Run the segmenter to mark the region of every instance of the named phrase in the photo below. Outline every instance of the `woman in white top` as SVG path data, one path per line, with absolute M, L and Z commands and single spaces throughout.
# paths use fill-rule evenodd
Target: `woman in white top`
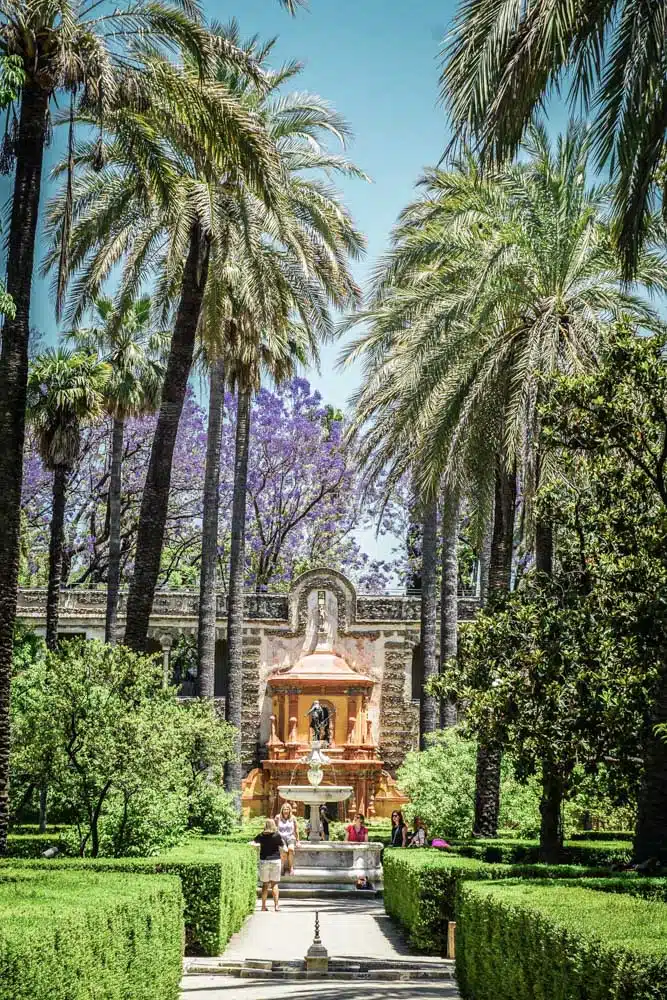
M 281 852 L 281 856 L 283 867 L 283 874 L 285 874 L 285 863 L 287 863 L 287 874 L 294 875 L 294 859 L 295 849 L 298 844 L 298 828 L 296 819 L 293 815 L 290 803 L 284 803 L 275 819 L 276 825 L 283 844 L 283 849 Z
M 414 821 L 414 831 L 408 838 L 407 843 L 407 847 L 422 847 L 427 846 L 427 840 L 426 829 L 424 823 L 419 816 L 415 816 Z

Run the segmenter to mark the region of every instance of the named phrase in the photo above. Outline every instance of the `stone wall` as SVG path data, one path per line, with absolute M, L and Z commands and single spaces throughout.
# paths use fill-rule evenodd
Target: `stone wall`
M 321 569 L 308 572 L 295 581 L 290 593 L 246 594 L 245 601 L 242 725 L 242 759 L 245 774 L 265 757 L 265 746 L 270 730 L 271 706 L 266 692 L 269 673 L 287 668 L 312 649 L 317 639 L 318 594 L 325 592 L 326 633 L 332 649 L 353 668 L 373 678 L 374 685 L 368 708 L 373 737 L 388 771 L 394 775 L 408 751 L 418 745 L 419 704 L 412 701 L 412 657 L 419 640 L 420 597 L 387 595 L 357 595 L 351 582 L 335 570 Z M 155 648 L 162 650 L 167 674 L 171 649 L 180 634 L 197 634 L 198 593 L 191 591 L 159 591 L 156 595 L 148 633 Z M 67 590 L 62 592 L 59 631 L 103 638 L 106 600 L 104 590 Z M 36 588 L 19 592 L 18 614 L 21 619 L 40 631 L 45 627 L 46 589 Z M 216 638 L 223 640 L 226 634 L 226 598 L 218 595 Z M 459 620 L 471 619 L 478 603 L 472 597 L 459 597 Z M 120 601 L 120 620 L 124 616 L 126 593 Z

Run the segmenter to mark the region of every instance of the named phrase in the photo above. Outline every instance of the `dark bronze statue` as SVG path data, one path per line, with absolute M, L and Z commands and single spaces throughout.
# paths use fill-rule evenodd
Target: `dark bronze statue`
M 313 738 L 318 741 L 323 741 L 328 742 L 329 738 L 329 722 L 328 711 L 320 705 L 319 701 L 315 700 L 306 714 L 310 717 L 310 727 L 313 732 Z

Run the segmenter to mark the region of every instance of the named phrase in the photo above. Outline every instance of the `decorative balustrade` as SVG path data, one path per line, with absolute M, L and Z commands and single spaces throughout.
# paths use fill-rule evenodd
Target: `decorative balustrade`
M 411 595 L 389 594 L 361 594 L 356 597 L 356 622 L 420 621 L 420 597 Z M 104 620 L 106 605 L 106 591 L 102 589 L 71 588 L 61 591 L 60 610 L 61 621 L 68 618 L 91 618 Z M 196 620 L 198 615 L 199 591 L 173 590 L 155 592 L 152 616 L 158 619 Z M 287 622 L 289 617 L 289 596 L 285 593 L 246 593 L 244 620 Z M 46 615 L 46 588 L 23 588 L 19 590 L 18 615 L 23 618 L 40 619 Z M 471 619 L 478 604 L 477 597 L 459 596 L 459 619 Z M 217 618 L 226 618 L 226 594 L 219 594 L 217 600 Z M 124 617 L 128 593 L 122 590 L 119 601 L 119 615 Z

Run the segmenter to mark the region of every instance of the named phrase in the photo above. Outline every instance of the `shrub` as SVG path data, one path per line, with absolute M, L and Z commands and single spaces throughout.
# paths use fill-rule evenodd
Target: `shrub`
M 457 842 L 453 844 L 453 850 L 460 855 L 492 863 L 515 864 L 530 864 L 539 863 L 539 846 L 538 841 L 505 839 L 481 840 Z M 627 864 L 632 858 L 632 844 L 626 841 L 578 841 L 565 842 L 561 861 L 565 864 L 605 867 L 615 864 Z
M 577 879 L 589 876 L 604 876 L 604 872 L 594 868 L 586 868 L 570 865 L 521 865 L 493 864 L 432 849 L 389 849 L 384 854 L 384 902 L 386 912 L 403 927 L 412 946 L 422 952 L 444 954 L 448 921 L 456 919 L 458 886 L 462 881 L 510 879 L 518 877 L 537 878 Z
M 44 868 L 70 871 L 83 869 L 96 872 L 130 872 L 140 874 L 171 874 L 180 877 L 185 907 L 186 951 L 190 954 L 219 955 L 234 932 L 240 928 L 246 915 L 254 910 L 257 882 L 257 856 L 255 848 L 226 843 L 216 838 L 201 838 L 157 857 L 145 858 L 80 858 L 28 861 L 21 863 L 28 868 Z
M 456 966 L 459 988 L 465 1000 L 533 1000 L 538 997 L 560 1000 L 581 997 L 596 1000 L 613 997 L 650 1000 L 667 995 L 667 905 L 628 897 L 611 899 L 608 894 L 572 886 L 526 882 L 522 883 L 462 884 L 460 892 Z
M 586 841 L 621 842 L 625 841 L 632 842 L 634 838 L 634 834 L 630 831 L 624 830 L 607 830 L 603 831 L 584 831 L 571 834 L 569 841 Z
M 9 833 L 7 840 L 7 857 L 12 858 L 38 858 L 48 847 L 57 847 L 61 853 L 68 853 L 66 836 L 64 833 L 50 834 L 29 833 L 25 834 Z
M 237 823 L 237 813 L 232 796 L 225 792 L 224 788 L 211 782 L 198 781 L 193 784 L 189 797 L 188 827 L 206 835 L 224 835 L 232 833 Z M 246 842 L 253 837 L 246 837 Z
M 0 868 L 0 1000 L 89 1000 L 94 996 L 111 1000 L 177 1000 L 182 969 L 182 895 L 177 879 L 98 875 L 88 872 L 15 870 L 7 866 Z
M 423 818 L 431 836 L 441 836 L 447 839 L 469 836 L 473 826 L 476 779 L 476 745 L 474 741 L 463 739 L 456 726 L 433 734 L 430 747 L 423 751 L 414 751 L 408 754 L 398 773 L 398 783 L 412 804 L 405 810 L 410 821 L 417 815 Z M 539 808 L 540 792 L 535 781 L 522 785 L 514 777 L 509 763 L 505 758 L 502 770 L 501 807 L 500 826 L 513 829 L 522 835 L 532 836 L 540 830 Z

